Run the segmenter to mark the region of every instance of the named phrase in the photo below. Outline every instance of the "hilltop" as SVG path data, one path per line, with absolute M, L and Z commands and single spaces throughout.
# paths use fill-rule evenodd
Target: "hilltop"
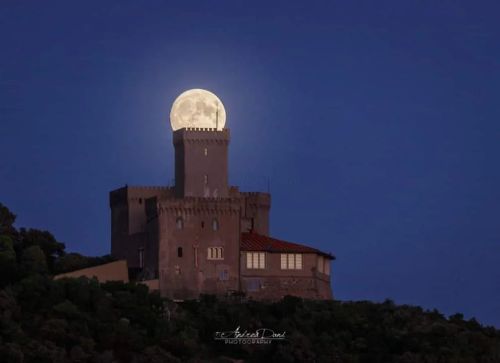
M 111 260 L 110 256 L 88 257 L 66 252 L 64 244 L 58 241 L 50 232 L 31 229 L 18 229 L 14 227 L 15 215 L 0 203 L 0 362 L 129 362 L 242 361 L 279 362 L 402 362 L 500 362 L 500 331 L 492 327 L 484 327 L 474 319 L 464 320 L 461 314 L 446 317 L 437 311 L 427 311 L 419 307 L 395 304 L 389 300 L 383 303 L 326 301 L 312 301 L 291 297 L 272 303 L 241 300 L 218 299 L 214 296 L 203 296 L 197 301 L 173 302 L 149 292 L 146 286 L 139 284 L 108 283 L 102 284 L 86 278 L 53 280 L 52 276 L 57 273 L 99 264 Z M 253 331 L 259 328 L 268 328 L 278 332 L 285 332 L 285 340 L 264 344 L 227 344 L 213 339 L 216 331 L 230 331 L 239 327 L 243 330 Z

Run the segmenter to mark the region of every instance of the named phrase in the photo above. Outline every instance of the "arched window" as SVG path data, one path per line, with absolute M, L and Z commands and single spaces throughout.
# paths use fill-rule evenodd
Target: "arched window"
M 212 227 L 213 231 L 217 231 L 219 228 L 219 223 L 217 219 L 215 217 L 212 221 Z
M 179 229 L 183 229 L 183 221 L 182 217 L 178 217 L 176 220 L 176 228 Z

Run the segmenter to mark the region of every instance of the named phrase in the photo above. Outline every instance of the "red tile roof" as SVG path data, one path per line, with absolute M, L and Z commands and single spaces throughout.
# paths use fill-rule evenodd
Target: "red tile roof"
M 315 253 L 334 259 L 336 257 L 329 253 L 323 252 L 314 248 L 299 244 L 285 241 L 262 235 L 254 233 L 242 233 L 241 238 L 241 244 L 240 246 L 242 251 L 256 251 L 302 253 Z

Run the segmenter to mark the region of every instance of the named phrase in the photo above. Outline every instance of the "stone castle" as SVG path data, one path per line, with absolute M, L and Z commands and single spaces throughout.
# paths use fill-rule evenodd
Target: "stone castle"
M 271 205 L 270 193 L 240 191 L 238 187 L 228 185 L 228 148 L 230 140 L 230 129 L 202 128 L 182 128 L 173 132 L 173 143 L 175 151 L 175 186 L 137 187 L 126 186 L 110 192 L 111 222 L 111 254 L 118 259 L 125 259 L 129 267 L 137 273 L 138 279 L 149 280 L 158 280 L 158 287 L 162 296 L 178 300 L 196 298 L 201 294 L 225 295 L 243 291 L 249 298 L 275 300 L 287 295 L 316 299 L 332 299 L 330 265 L 335 256 L 314 248 L 269 237 L 269 213 Z

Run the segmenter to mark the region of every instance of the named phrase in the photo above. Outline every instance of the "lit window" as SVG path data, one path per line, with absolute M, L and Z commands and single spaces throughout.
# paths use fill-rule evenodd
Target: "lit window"
M 219 224 L 217 219 L 213 219 L 212 224 L 212 228 L 215 232 L 216 231 L 219 229 Z
M 295 254 L 295 268 L 298 269 L 302 269 L 302 254 Z
M 281 254 L 281 269 L 302 269 L 303 264 L 302 263 L 302 254 Z
M 176 228 L 179 229 L 183 229 L 183 221 L 182 217 L 178 217 L 176 220 Z
M 208 149 L 206 148 L 204 148 L 204 155 L 207 156 L 208 154 Z
M 318 256 L 317 265 L 317 270 L 322 273 L 324 272 L 324 257 L 322 256 Z
M 207 250 L 207 259 L 212 260 L 223 260 L 224 258 L 223 251 L 223 247 L 209 247 Z
M 326 275 L 330 275 L 330 262 L 328 258 L 324 258 L 325 263 L 324 266 L 324 272 Z
M 287 255 L 285 254 L 281 254 L 281 269 L 287 269 Z
M 265 253 L 263 252 L 247 252 L 247 269 L 265 269 Z

